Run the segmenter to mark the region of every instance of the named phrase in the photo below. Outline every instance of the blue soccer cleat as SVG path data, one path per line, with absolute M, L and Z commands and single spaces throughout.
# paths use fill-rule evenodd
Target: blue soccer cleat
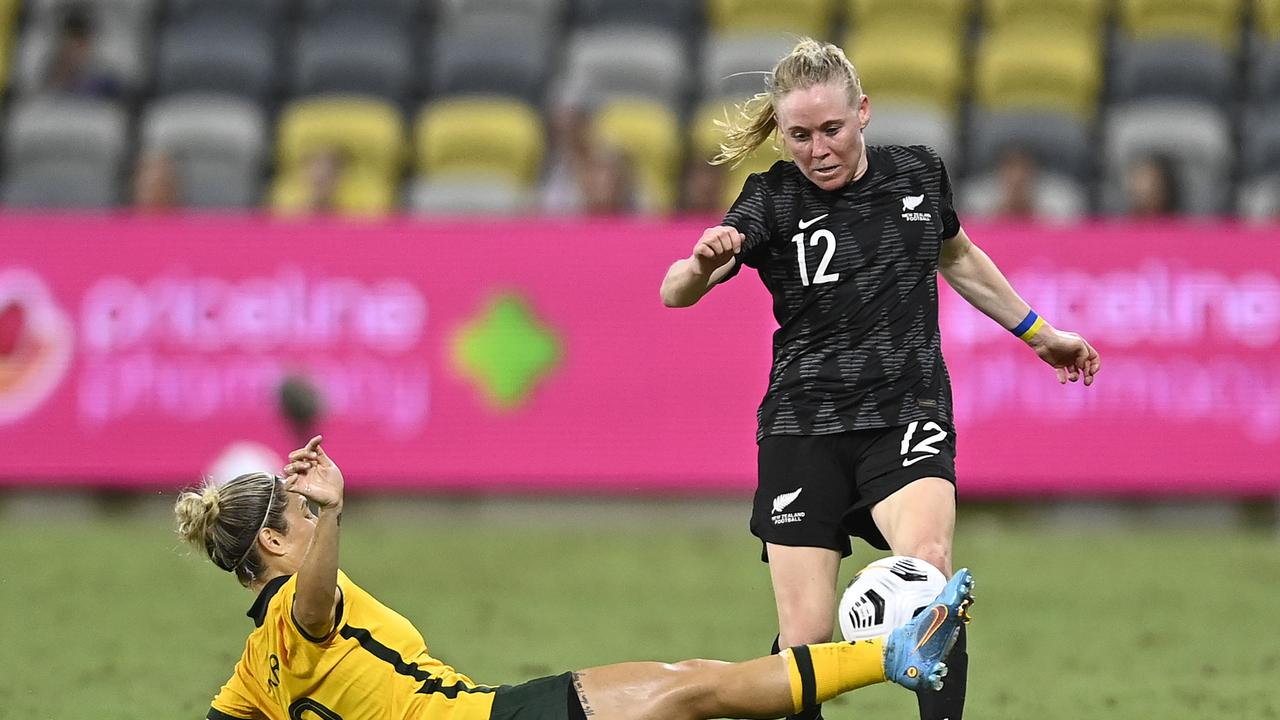
M 967 608 L 972 602 L 973 577 L 967 569 L 961 569 L 954 575 L 934 601 L 909 622 L 892 631 L 885 643 L 884 669 L 886 678 L 911 690 L 941 689 L 947 670 L 944 660 L 955 643 L 962 625 L 968 622 Z

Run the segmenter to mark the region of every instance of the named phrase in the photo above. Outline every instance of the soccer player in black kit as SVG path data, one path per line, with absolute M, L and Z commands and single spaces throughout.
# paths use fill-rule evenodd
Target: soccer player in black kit
M 937 153 L 925 146 L 865 146 L 862 133 L 872 117 L 856 71 L 839 47 L 804 38 L 773 70 L 768 90 L 743 106 L 740 119 L 728 124 L 719 162 L 740 162 L 777 130 L 791 159 L 749 177 L 721 226 L 705 230 L 689 257 L 673 263 L 661 287 L 663 303 L 672 307 L 690 306 L 745 265 L 756 269 L 771 294 L 777 329 L 769 383 L 758 413 L 758 483 L 750 529 L 763 542 L 778 611 L 780 648 L 827 641 L 832 637 L 839 561 L 851 553 L 850 536 L 860 536 L 877 548 L 926 560 L 951 577 L 955 503 L 955 436 L 949 380 L 943 360 L 938 319 L 937 273 L 968 302 L 1016 335 L 1057 372 L 1058 380 L 1091 384 L 1099 368 L 1099 356 L 1082 337 L 1047 325 L 1017 294 L 989 257 L 967 238 L 956 217 L 947 171 Z M 947 662 L 951 669 L 942 692 L 918 695 L 921 720 L 961 720 L 967 683 L 967 651 L 963 631 Z M 799 717 L 818 717 L 819 707 Z

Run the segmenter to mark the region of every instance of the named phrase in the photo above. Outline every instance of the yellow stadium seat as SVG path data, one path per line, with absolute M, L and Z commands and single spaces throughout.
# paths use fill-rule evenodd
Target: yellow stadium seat
M 397 185 L 379 174 L 353 169 L 344 173 L 338 182 L 335 197 L 336 207 L 331 211 L 339 215 L 351 217 L 374 217 L 388 214 L 395 211 L 397 204 Z M 285 216 L 297 216 L 309 214 L 311 204 L 305 170 L 297 169 L 276 177 L 271 193 L 271 209 L 277 214 Z
M 1028 33 L 1016 30 L 986 35 L 978 51 L 974 76 L 976 98 L 980 106 L 993 110 L 1043 110 L 1070 113 L 1083 118 L 1091 118 L 1096 111 L 1102 78 L 1102 61 L 1098 38 L 1059 32 Z
M 496 98 L 460 98 L 443 100 L 429 104 L 420 114 L 415 129 L 417 168 L 420 173 L 461 172 L 472 173 L 478 171 L 508 177 L 526 187 L 536 183 L 541 171 L 545 147 L 545 129 L 538 111 L 520 100 Z
M 724 138 L 724 130 L 716 123 L 737 118 L 738 106 L 741 102 L 745 102 L 746 98 L 739 99 L 711 100 L 699 105 L 689 125 L 689 143 L 690 151 L 700 158 L 711 159 L 720 153 L 720 144 Z
M 655 210 L 669 213 L 676 205 L 677 183 L 682 157 L 682 142 L 677 116 L 664 103 L 635 99 L 620 99 L 604 104 L 592 118 L 590 132 L 597 146 L 618 148 L 626 155 L 636 174 L 640 188 Z
M 887 100 L 895 103 L 935 107 L 951 112 L 956 108 L 965 76 L 963 70 L 964 59 L 959 38 L 946 34 L 922 33 L 910 36 L 892 36 L 874 33 L 857 33 L 846 45 L 851 48 L 851 58 L 860 76 L 864 93 L 871 98 L 873 106 L 877 100 Z
M 320 148 L 331 147 L 340 148 L 356 168 L 390 180 L 398 177 L 402 171 L 405 155 L 405 126 L 399 110 L 394 104 L 380 100 L 345 97 L 320 97 L 295 101 L 284 109 L 279 125 L 277 151 L 281 168 L 286 171 L 294 169 L 312 152 Z
M 1076 32 L 1098 33 L 1106 18 L 1107 0 L 985 0 L 985 29 L 989 32 L 1003 32 L 1012 28 L 1023 29 L 1033 32 L 1065 29 Z
M 1280 0 L 1257 0 L 1254 12 L 1255 25 L 1262 34 L 1272 39 L 1280 39 Z
M 1242 11 L 1242 0 L 1122 0 L 1119 5 L 1121 25 L 1130 38 L 1142 40 L 1173 38 L 1201 39 L 1232 50 L 1238 45 Z
M 893 39 L 905 37 L 916 31 L 935 29 L 944 29 L 960 38 L 965 34 L 971 6 L 970 0 L 846 0 L 846 16 L 852 29 L 856 32 L 882 32 L 891 34 Z
M 746 31 L 759 32 L 775 32 L 807 36 L 826 40 L 832 36 L 834 20 L 835 0 L 789 0 L 783 3 L 776 0 L 707 0 L 707 15 L 710 28 L 717 33 Z
M 8 88 L 9 81 L 10 59 L 14 45 L 14 37 L 16 33 L 16 19 L 19 0 L 0 0 L 0 98 Z

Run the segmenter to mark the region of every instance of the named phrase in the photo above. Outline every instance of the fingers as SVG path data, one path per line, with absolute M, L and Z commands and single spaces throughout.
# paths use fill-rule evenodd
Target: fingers
M 729 254 L 739 254 L 746 237 L 735 228 L 724 226 L 717 226 L 706 230 L 696 245 L 694 251 L 696 255 L 706 258 L 712 258 Z
M 1067 380 L 1067 375 L 1066 370 L 1062 367 L 1055 367 L 1055 372 L 1060 383 L 1061 384 L 1066 384 Z

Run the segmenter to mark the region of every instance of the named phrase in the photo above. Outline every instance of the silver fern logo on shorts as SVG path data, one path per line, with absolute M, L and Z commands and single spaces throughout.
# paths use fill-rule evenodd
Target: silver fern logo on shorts
M 791 492 L 784 493 L 777 496 L 773 499 L 772 507 L 773 513 L 772 522 L 776 525 L 798 522 L 802 520 L 805 516 L 804 512 L 783 513 L 783 511 L 788 507 L 799 497 L 803 490 L 802 486 Z

